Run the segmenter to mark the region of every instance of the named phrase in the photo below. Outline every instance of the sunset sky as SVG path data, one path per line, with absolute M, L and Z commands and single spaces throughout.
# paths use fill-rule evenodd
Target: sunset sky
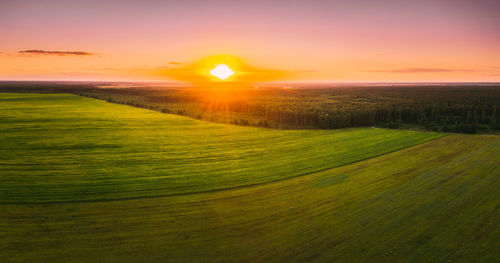
M 285 72 L 279 80 L 326 81 L 500 81 L 500 0 L 364 0 L 301 0 L 258 0 L 248 1 L 226 0 L 181 0 L 177 1 L 143 0 L 104 1 L 98 0 L 0 0 L 0 80 L 172 80 L 169 69 L 181 69 L 213 55 L 233 55 L 253 67 Z

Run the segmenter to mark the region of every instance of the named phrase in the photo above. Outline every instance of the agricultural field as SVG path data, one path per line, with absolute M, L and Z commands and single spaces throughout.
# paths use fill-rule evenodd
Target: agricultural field
M 263 262 L 287 261 L 322 262 L 497 262 L 500 231 L 500 135 L 467 135 L 372 128 L 358 128 L 335 130 L 277 130 L 212 123 L 68 94 L 26 94 L 0 93 L 0 257 L 0 262 Z
M 285 131 L 217 124 L 120 105 L 98 100 L 63 94 L 0 94 L 0 117 L 0 169 L 3 183 L 0 187 L 0 203 L 27 203 L 118 199 L 196 193 L 259 184 L 303 175 L 347 164 L 397 150 L 440 137 L 445 134 L 367 128 L 363 129 L 319 131 L 315 130 Z

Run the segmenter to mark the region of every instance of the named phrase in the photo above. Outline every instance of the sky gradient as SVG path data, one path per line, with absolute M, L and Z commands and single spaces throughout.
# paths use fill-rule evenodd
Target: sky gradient
M 500 81 L 500 1 L 488 0 L 426 0 L 414 1 L 396 0 L 362 1 L 357 0 L 263 1 L 184 0 L 180 1 L 139 0 L 108 1 L 84 0 L 0 0 L 0 80 L 169 80 L 173 77 L 163 73 L 171 69 L 176 69 L 214 55 L 233 55 L 255 68 L 264 68 L 286 72 L 280 80 L 329 81 Z

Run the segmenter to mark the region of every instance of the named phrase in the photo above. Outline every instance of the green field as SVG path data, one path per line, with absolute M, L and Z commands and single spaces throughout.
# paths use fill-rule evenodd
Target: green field
M 216 124 L 70 95 L 0 94 L 0 262 L 268 262 L 272 261 L 375 262 L 498 262 L 500 229 L 500 136 L 488 135 L 459 135 L 369 128 L 337 130 L 275 130 Z
M 443 136 L 442 134 L 378 129 L 360 129 L 329 131 L 304 130 L 300 131 L 286 131 L 215 124 L 173 115 L 169 115 L 72 95 L 0 94 L 0 171 L 3 183 L 0 187 L 0 203 L 102 200 L 194 193 L 252 185 L 304 175 L 373 157 Z

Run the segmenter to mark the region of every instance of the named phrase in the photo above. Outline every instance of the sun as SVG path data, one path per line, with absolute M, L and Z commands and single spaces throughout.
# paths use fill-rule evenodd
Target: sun
M 218 64 L 211 71 L 210 69 L 210 74 L 222 80 L 225 80 L 234 74 L 234 72 L 225 64 Z
M 255 87 L 256 84 L 281 78 L 287 75 L 285 71 L 261 68 L 249 65 L 240 58 L 230 55 L 216 55 L 207 57 L 191 63 L 180 66 L 173 66 L 159 72 L 163 76 L 165 76 L 188 83 L 194 87 L 198 88 L 220 90 L 243 89 Z

